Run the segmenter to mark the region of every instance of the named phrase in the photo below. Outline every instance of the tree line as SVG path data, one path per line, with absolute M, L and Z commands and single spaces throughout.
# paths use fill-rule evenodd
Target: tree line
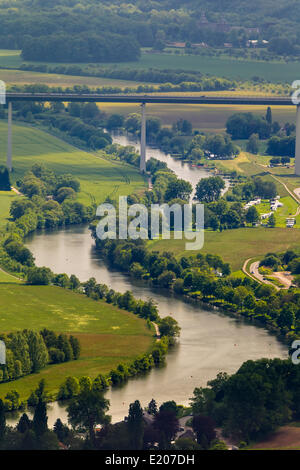
M 60 34 L 43 35 L 39 36 L 38 40 L 34 37 L 27 36 L 22 45 L 22 58 L 25 60 L 57 62 L 117 62 L 136 61 L 140 55 L 140 46 L 131 35 L 112 34 L 108 32 L 104 34 L 87 33 L 74 35 L 61 32 Z
M 80 355 L 80 346 L 79 341 L 76 337 L 63 334 L 58 335 L 53 331 L 45 329 L 39 332 L 25 329 L 25 330 L 7 334 L 1 334 L 1 340 L 4 341 L 6 348 L 6 364 L 0 366 L 0 383 L 16 380 L 21 377 L 31 374 L 39 372 L 49 364 L 55 364 L 78 359 Z M 3 403 L 7 410 L 11 410 L 12 405 L 8 401 Z
M 0 399 L 0 448 L 8 450 L 58 449 L 60 444 L 67 450 L 91 449 L 102 450 L 226 450 L 227 446 L 217 435 L 217 428 L 221 428 L 223 434 L 237 441 L 240 450 L 269 435 L 281 426 L 299 418 L 299 403 L 300 367 L 289 360 L 271 359 L 248 360 L 232 375 L 221 372 L 204 387 L 195 387 L 188 409 L 179 405 L 173 400 L 165 401 L 159 406 L 153 398 L 144 409 L 138 399 L 130 404 L 127 416 L 120 422 L 112 424 L 109 412 L 109 401 L 103 396 L 107 385 L 104 378 L 100 376 L 93 381 L 88 376 L 78 379 L 68 378 L 68 387 L 76 392 L 67 407 L 69 425 L 65 424 L 58 418 L 54 425 L 53 430 L 49 430 L 46 405 L 48 396 L 44 381 L 40 382 L 37 388 L 33 393 L 36 398 L 32 420 L 24 412 L 14 429 L 6 425 L 5 405 Z M 182 416 L 188 416 L 187 424 L 189 432 L 179 436 L 180 420 Z M 11 393 L 11 398 L 18 401 L 18 396 Z M 100 430 L 96 430 L 96 425 L 100 425 Z M 83 433 L 83 439 L 78 436 Z

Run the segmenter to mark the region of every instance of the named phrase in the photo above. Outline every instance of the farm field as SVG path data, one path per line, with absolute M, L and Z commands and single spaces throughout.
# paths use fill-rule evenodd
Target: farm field
M 144 179 L 135 168 L 124 163 L 112 163 L 101 156 L 101 151 L 97 153 L 90 153 L 80 150 L 49 134 L 38 129 L 15 124 L 13 128 L 13 162 L 14 170 L 12 178 L 14 182 L 31 168 L 34 163 L 43 163 L 58 174 L 70 173 L 81 181 L 81 191 L 78 197 L 78 201 L 88 204 L 95 198 L 96 203 L 103 201 L 107 195 L 116 198 L 119 194 L 124 195 L 144 190 L 146 186 Z M 7 135 L 7 123 L 0 120 L 0 140 L 6 143 Z M 6 144 L 1 147 L 0 162 L 5 163 L 6 159 Z
M 265 116 L 266 112 L 266 106 L 248 106 L 226 105 L 198 105 L 164 104 L 147 104 L 146 110 L 148 116 L 154 116 L 160 118 L 163 125 L 170 126 L 181 118 L 189 120 L 195 128 L 205 132 L 224 132 L 227 119 L 233 114 L 239 112 L 252 112 L 256 114 Z M 140 105 L 117 103 L 108 104 L 104 103 L 98 104 L 99 108 L 110 115 L 115 113 L 125 115 L 132 113 L 140 113 Z M 295 123 L 296 113 L 294 107 L 273 106 L 272 109 L 273 120 L 284 124 L 285 122 Z M 204 91 L 202 94 L 206 94 Z
M 0 79 L 4 81 L 7 85 L 18 84 L 16 85 L 35 84 L 45 84 L 49 86 L 66 88 L 64 87 L 71 87 L 75 85 L 84 85 L 90 87 L 102 87 L 109 86 L 122 88 L 129 87 L 134 87 L 141 84 L 138 82 L 114 79 L 108 78 L 104 78 L 66 75 L 62 74 L 43 73 L 19 70 L 10 70 L 0 69 Z
M 300 76 L 300 62 L 291 63 L 277 62 L 268 62 L 249 60 L 242 60 L 227 58 L 217 58 L 205 56 L 187 55 L 179 55 L 164 53 L 147 53 L 143 52 L 139 62 L 129 63 L 120 63 L 120 67 L 144 68 L 177 69 L 197 71 L 202 73 L 229 78 L 247 80 L 254 76 L 258 76 L 273 82 L 286 82 L 290 83 Z
M 261 256 L 268 252 L 281 252 L 285 251 L 289 248 L 296 248 L 299 244 L 300 233 L 298 229 L 274 228 L 275 229 L 258 227 L 256 228 L 242 228 L 230 230 L 225 230 L 222 232 L 205 231 L 204 246 L 201 251 L 203 254 L 210 253 L 217 254 L 221 256 L 225 262 L 229 262 L 233 272 L 241 269 L 246 259 Z M 190 256 L 194 251 L 185 251 L 185 240 L 152 240 L 148 242 L 148 246 L 151 251 L 160 251 L 158 252 L 171 251 L 176 256 Z
M 286 82 L 290 83 L 300 77 L 300 62 L 284 63 L 286 62 L 267 62 L 251 60 L 243 60 L 225 57 L 212 57 L 182 54 L 158 53 L 145 52 L 142 52 L 140 60 L 136 62 L 128 62 L 118 63 L 118 67 L 129 67 L 137 69 L 157 68 L 162 69 L 178 69 L 194 71 L 198 71 L 202 73 L 229 78 L 247 80 L 253 76 L 257 76 L 273 82 Z M 9 50 L 0 50 L 0 66 L 18 68 L 24 62 L 20 55 L 20 51 Z M 111 66 L 111 63 L 104 63 L 100 65 L 104 65 Z
M 121 362 L 127 362 L 148 351 L 153 341 L 153 333 L 148 328 L 145 321 L 130 313 L 126 312 L 104 302 L 91 300 L 82 295 L 58 287 L 42 286 L 29 286 L 18 284 L 0 284 L 1 326 L 1 332 L 10 332 L 26 328 L 38 331 L 44 328 L 48 328 L 60 333 L 72 333 L 80 340 L 82 351 L 79 360 L 55 365 L 51 365 L 44 369 L 40 373 L 27 376 L 16 381 L 0 384 L 0 398 L 4 397 L 9 390 L 14 389 L 18 391 L 23 399 L 28 397 L 30 393 L 42 378 L 46 378 L 47 386 L 51 392 L 57 392 L 60 384 L 68 376 L 73 375 L 79 377 L 83 375 L 88 375 L 94 377 L 100 373 L 107 373 Z

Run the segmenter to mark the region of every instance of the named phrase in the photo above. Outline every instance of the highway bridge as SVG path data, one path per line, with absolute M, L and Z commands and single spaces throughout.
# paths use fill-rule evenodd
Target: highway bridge
M 255 105 L 278 106 L 295 106 L 290 97 L 253 97 L 249 96 L 231 97 L 213 96 L 165 95 L 156 95 L 110 94 L 101 94 L 65 93 L 6 93 L 6 102 L 23 101 L 48 102 L 83 102 L 116 103 L 167 104 L 193 104 L 230 105 Z
M 152 94 L 148 95 L 120 94 L 105 94 L 63 93 L 20 93 L 8 92 L 6 95 L 6 102 L 8 105 L 8 136 L 7 159 L 7 167 L 12 171 L 12 106 L 14 102 L 26 101 L 39 102 L 84 102 L 107 103 L 134 103 L 141 104 L 142 109 L 141 132 L 141 149 L 140 169 L 143 173 L 146 168 L 146 104 L 174 104 L 197 105 L 211 105 L 266 106 L 296 106 L 292 101 L 291 97 L 276 97 L 226 96 L 212 96 L 166 95 Z M 296 145 L 295 174 L 300 176 L 300 105 L 297 106 L 296 130 Z

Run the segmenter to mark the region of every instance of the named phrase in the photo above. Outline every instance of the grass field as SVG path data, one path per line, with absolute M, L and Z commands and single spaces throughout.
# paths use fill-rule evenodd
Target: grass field
M 60 384 L 67 376 L 72 375 L 79 377 L 83 375 L 95 376 L 100 373 L 107 373 L 121 362 L 130 361 L 140 354 L 147 352 L 150 348 L 153 341 L 153 333 L 146 327 L 146 322 L 130 313 L 126 312 L 104 302 L 91 300 L 82 295 L 58 287 L 40 286 L 28 286 L 19 284 L 0 284 L 0 304 L 1 312 L 0 327 L 2 332 L 11 332 L 26 328 L 38 331 L 45 327 L 60 332 L 73 334 L 79 338 L 82 348 L 82 352 L 79 360 L 61 364 L 48 366 L 39 373 L 24 377 L 16 381 L 0 384 L 0 395 L 1 399 L 10 389 L 16 389 L 25 399 L 35 387 L 41 378 L 46 379 L 49 390 L 56 392 Z
M 38 129 L 19 125 L 13 125 L 13 163 L 14 171 L 12 177 L 14 181 L 23 175 L 34 163 L 41 162 L 58 174 L 70 173 L 78 178 L 81 183 L 81 191 L 78 197 L 79 201 L 89 204 L 93 195 L 97 203 L 103 201 L 107 195 L 116 198 L 120 195 L 126 195 L 134 192 L 138 192 L 146 188 L 145 181 L 139 173 L 137 169 L 124 163 L 112 163 L 101 156 L 101 151 L 97 154 L 82 151 L 49 134 Z M 0 138 L 1 142 L 6 142 L 7 136 L 7 125 L 5 121 L 0 121 Z M 5 163 L 6 148 L 6 144 L 0 149 L 0 162 Z
M 1 49 L 0 52 L 0 67 L 12 67 L 17 68 L 21 65 L 22 61 L 19 50 L 7 50 Z
M 237 271 L 241 269 L 245 260 L 257 256 L 262 256 L 268 252 L 281 252 L 285 251 L 289 248 L 294 248 L 299 247 L 300 241 L 300 233 L 298 229 L 275 228 L 273 229 L 256 227 L 258 228 L 244 228 L 228 230 L 221 232 L 205 231 L 204 246 L 201 251 L 203 254 L 210 253 L 217 254 L 221 256 L 225 262 L 229 262 L 233 271 Z M 185 251 L 185 240 L 152 240 L 148 242 L 150 250 L 162 252 L 170 251 L 179 257 L 183 255 L 188 256 L 195 253 L 192 251 Z
M 300 450 L 300 430 L 299 423 L 295 423 L 295 425 L 291 425 L 283 426 L 263 440 L 257 443 L 247 447 L 247 449 L 256 450 Z
M 124 63 L 118 64 L 118 67 L 147 68 L 172 69 L 178 69 L 194 71 L 198 71 L 204 74 L 209 74 L 223 77 L 246 80 L 250 79 L 254 76 L 258 76 L 272 82 L 286 82 L 290 83 L 300 77 L 300 62 L 293 63 L 275 62 L 268 62 L 232 59 L 228 58 L 219 58 L 191 55 L 179 55 L 164 53 L 142 53 L 141 58 L 138 63 Z
M 0 79 L 4 81 L 7 85 L 12 84 L 24 85 L 25 84 L 44 84 L 55 87 L 71 87 L 74 85 L 85 85 L 91 87 L 98 87 L 113 86 L 121 88 L 130 87 L 134 87 L 141 84 L 138 82 L 114 79 L 93 77 L 77 76 L 58 74 L 52 74 L 18 70 L 10 70 L 0 69 Z M 0 60 L 1 62 L 1 55 Z
M 13 191 L 0 191 L 0 231 L 7 224 L 9 217 L 9 213 L 11 202 L 18 197 Z
M 254 76 L 258 76 L 272 82 L 286 82 L 290 83 L 300 77 L 300 62 L 287 63 L 283 62 L 268 62 L 249 60 L 242 60 L 225 57 L 221 57 L 217 58 L 213 57 L 182 54 L 178 55 L 167 53 L 148 53 L 142 52 L 141 59 L 137 62 L 130 62 L 118 63 L 118 67 L 130 67 L 136 69 L 142 68 L 179 69 L 193 71 L 198 71 L 202 73 L 231 78 L 246 80 Z M 18 68 L 23 61 L 20 56 L 20 51 L 14 51 L 0 50 L 0 66 L 11 67 Z M 112 63 L 103 64 L 111 67 Z

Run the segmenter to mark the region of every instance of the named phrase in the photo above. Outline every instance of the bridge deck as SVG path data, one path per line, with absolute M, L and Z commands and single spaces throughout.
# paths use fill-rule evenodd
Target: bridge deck
M 157 95 L 124 95 L 86 94 L 74 93 L 70 94 L 62 93 L 12 93 L 8 92 L 6 95 L 6 102 L 26 101 L 45 102 L 61 101 L 59 102 L 85 102 L 128 103 L 175 104 L 186 104 L 231 105 L 247 105 L 288 106 L 295 106 L 290 97 L 249 97 L 245 96 L 241 97 L 203 96 L 179 96 Z

